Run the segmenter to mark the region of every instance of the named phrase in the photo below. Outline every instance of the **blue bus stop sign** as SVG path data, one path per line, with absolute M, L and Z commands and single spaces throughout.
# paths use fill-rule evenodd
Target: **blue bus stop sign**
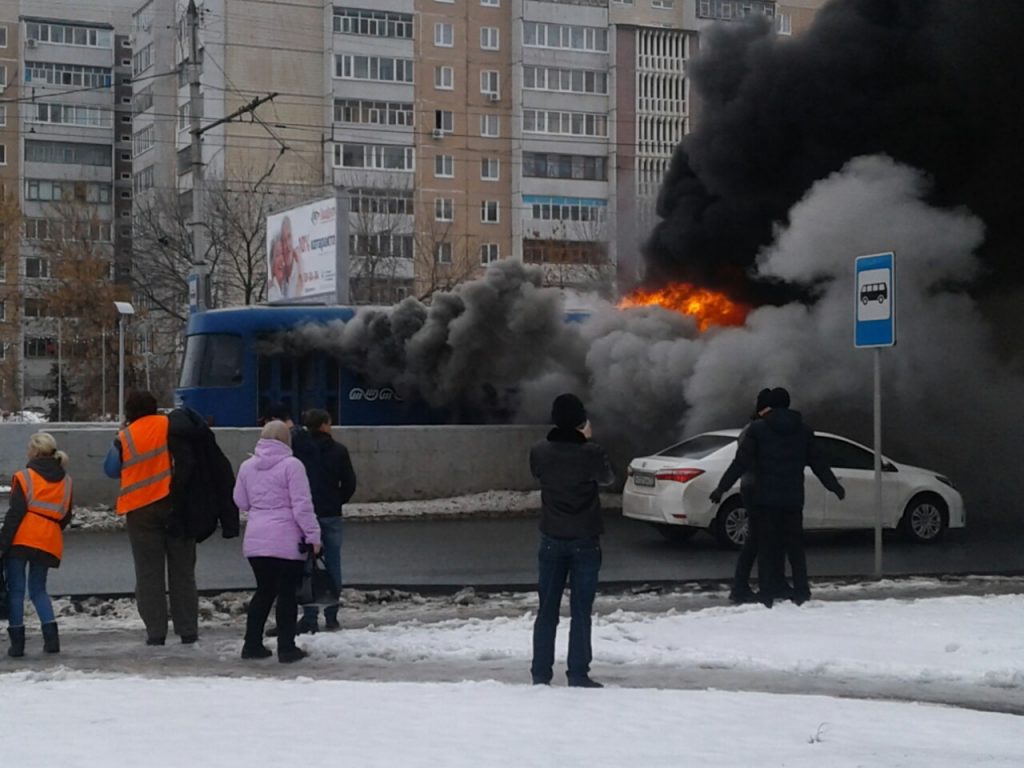
M 855 262 L 855 348 L 889 347 L 895 345 L 895 320 L 894 255 L 892 252 L 858 257 Z

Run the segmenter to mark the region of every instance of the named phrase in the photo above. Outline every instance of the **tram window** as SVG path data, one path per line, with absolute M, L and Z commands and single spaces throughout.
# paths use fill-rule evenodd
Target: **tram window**
M 241 353 L 241 337 L 230 334 L 199 334 L 188 337 L 180 382 L 180 387 L 216 387 L 235 386 L 242 383 Z

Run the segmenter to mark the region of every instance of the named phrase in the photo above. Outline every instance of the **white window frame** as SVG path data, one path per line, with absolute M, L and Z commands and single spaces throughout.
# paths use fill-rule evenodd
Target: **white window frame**
M 7 83 L 7 72 L 6 65 L 0 65 L 0 90 L 6 87 Z
M 792 35 L 792 17 L 790 14 L 778 13 L 776 16 L 776 25 L 778 35 L 788 36 Z
M 481 157 L 481 166 L 480 179 L 486 181 L 496 181 L 500 180 L 500 159 L 495 157 Z
M 437 264 L 449 264 L 453 263 L 453 250 L 452 243 L 447 241 L 439 242 L 435 247 L 435 259 Z M 445 0 L 437 0 L 441 2 Z
M 0 106 L 0 127 L 6 127 L 7 123 L 7 107 L 5 103 Z
M 454 25 L 446 22 L 437 22 L 434 26 L 434 46 L 449 48 L 454 47 Z
M 480 29 L 480 44 L 481 50 L 497 51 L 500 50 L 500 29 L 497 27 L 482 26 Z
M 0 166 L 7 166 L 6 144 L 0 142 Z
M 495 224 L 500 223 L 500 202 L 493 200 L 482 200 L 480 209 L 481 213 L 481 223 Z M 493 218 L 490 217 L 493 211 Z
M 479 253 L 481 266 L 486 266 L 501 259 L 499 243 L 488 242 L 480 244 Z
M 674 6 L 674 0 L 651 0 L 651 7 L 655 9 L 667 10 L 671 10 Z
M 500 138 L 500 119 L 498 115 L 485 114 L 480 116 L 480 133 L 481 137 L 496 138 Z M 490 132 L 491 125 L 495 126 L 494 132 Z
M 434 88 L 437 90 L 454 90 L 454 68 L 446 65 L 441 65 L 434 68 L 435 73 L 434 78 Z
M 8 48 L 8 33 L 6 24 L 0 24 L 0 48 Z
M 480 75 L 480 93 L 488 96 L 493 95 L 500 98 L 500 72 L 497 70 L 481 70 Z
M 454 112 L 451 110 L 444 110 L 438 109 L 434 111 L 434 130 L 449 134 L 454 132 Z
M 480 5 L 483 7 L 500 7 L 501 3 L 501 0 L 480 0 Z
M 447 154 L 440 154 L 435 155 L 434 174 L 435 178 L 454 178 L 454 156 Z
M 434 220 L 440 222 L 454 222 L 454 199 L 438 197 L 434 199 Z

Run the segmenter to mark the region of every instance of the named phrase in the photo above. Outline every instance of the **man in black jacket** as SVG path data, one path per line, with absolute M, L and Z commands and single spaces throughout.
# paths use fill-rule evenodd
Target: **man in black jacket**
M 747 471 L 740 480 L 740 490 L 744 508 L 747 515 L 747 533 L 736 563 L 733 586 L 728 599 L 735 603 L 753 602 L 757 599 L 749 585 L 750 573 L 759 553 L 759 519 L 755 511 L 752 494 L 755 478 L 753 471 Z M 766 415 L 770 411 L 769 400 L 771 389 L 765 388 L 758 393 L 754 411 L 751 417 L 751 424 Z M 749 428 L 749 423 L 738 438 L 741 442 Z
M 761 419 L 749 425 L 738 445 L 735 458 L 710 496 L 713 503 L 718 504 L 738 478 L 748 472 L 753 472 L 752 504 L 759 519 L 759 548 L 758 561 L 761 601 L 768 606 L 784 595 L 784 558 L 788 555 L 792 571 L 793 583 L 792 599 L 798 604 L 805 602 L 810 594 L 802 537 L 802 516 L 804 500 L 804 467 L 809 466 L 824 486 L 841 500 L 845 495 L 845 491 L 816 447 L 813 430 L 804 424 L 800 413 L 790 409 L 790 395 L 784 388 L 775 388 L 768 398 L 769 412 Z
M 563 394 L 555 399 L 552 409 L 553 428 L 545 440 L 534 445 L 530 453 L 530 471 L 540 482 L 542 510 L 540 521 L 538 612 L 534 627 L 531 671 L 534 684 L 550 684 L 553 672 L 555 638 L 563 592 L 568 578 L 571 585 L 571 619 L 566 677 L 570 686 L 594 688 L 603 687 L 588 676 L 592 658 L 591 637 L 591 616 L 602 558 L 599 536 L 603 531 L 598 487 L 612 484 L 615 478 L 605 449 L 590 441 L 591 429 L 583 404 L 574 394 Z
M 322 544 L 327 570 L 339 592 L 342 585 L 341 560 L 343 505 L 349 501 L 356 490 L 357 480 L 347 448 L 332 437 L 330 414 L 322 409 L 309 409 L 304 416 L 305 430 L 312 448 L 307 455 L 296 454 L 307 468 L 315 511 L 321 528 Z M 311 633 L 318 631 L 318 607 L 305 606 L 297 631 Z M 338 605 L 324 608 L 325 628 L 329 630 L 339 629 Z

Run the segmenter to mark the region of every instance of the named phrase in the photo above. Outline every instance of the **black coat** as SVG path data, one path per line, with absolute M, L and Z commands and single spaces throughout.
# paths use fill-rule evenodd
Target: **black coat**
M 12 484 L 9 509 L 0 532 L 0 556 L 12 556 L 52 568 L 59 568 L 60 560 L 50 553 L 33 547 L 21 546 L 10 546 L 27 512 L 27 504 L 21 484 Z M 55 457 L 41 457 L 28 461 L 27 468 L 37 471 L 47 482 L 60 482 L 65 476 L 65 471 Z M 62 530 L 69 524 L 72 516 L 70 511 L 58 522 Z
M 800 413 L 786 408 L 774 408 L 763 418 L 748 425 L 738 443 L 736 456 L 718 484 L 718 490 L 724 494 L 744 473 L 753 473 L 753 485 L 749 492 L 752 503 L 756 506 L 802 508 L 804 501 L 804 468 L 809 466 L 825 487 L 835 493 L 842 493 L 842 489 L 827 462 L 816 448 L 813 431 L 804 424 Z
M 169 430 L 168 445 L 173 463 L 171 494 L 173 509 L 172 532 L 201 542 L 213 534 L 219 522 L 224 539 L 239 536 L 239 511 L 233 500 L 234 474 L 231 464 L 217 444 L 215 435 L 199 413 L 187 408 L 179 408 L 169 413 Z
M 342 506 L 352 498 L 357 486 L 357 479 L 347 448 L 325 432 L 311 432 L 302 428 L 299 436 L 293 429 L 293 452 L 306 467 L 315 511 L 318 517 L 338 517 L 342 515 Z
M 606 451 L 598 444 L 587 440 L 578 430 L 553 428 L 548 434 L 546 440 L 537 443 L 530 449 L 530 471 L 539 481 L 541 489 L 542 509 L 539 529 L 546 535 L 563 539 L 582 538 L 600 535 L 604 530 L 600 512 L 599 487 L 613 484 L 615 479 Z

